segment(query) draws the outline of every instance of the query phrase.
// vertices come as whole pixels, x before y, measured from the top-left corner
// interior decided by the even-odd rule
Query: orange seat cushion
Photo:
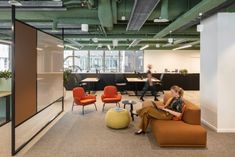
[[[80,100],[80,104],[78,105],[86,105],[91,104],[96,102],[96,100],[94,99],[82,99],[84,100]]]
[[[119,97],[115,97],[117,98],[104,98],[101,100],[105,103],[116,103],[121,101],[121,98]]]
[[[206,146],[207,137],[207,133],[205,129],[202,126],[198,125],[193,125],[185,123],[183,121],[163,120],[152,120],[151,123],[152,132],[157,141],[158,144],[162,146]]]

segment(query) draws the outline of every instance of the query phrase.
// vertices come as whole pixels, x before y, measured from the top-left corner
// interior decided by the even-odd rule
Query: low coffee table
[[[124,110],[126,106],[126,105],[130,105],[130,112],[132,119],[133,122],[134,120],[134,116],[135,114],[133,112],[133,105],[137,104],[136,103],[135,101],[129,100],[125,100],[121,102],[124,104]]]

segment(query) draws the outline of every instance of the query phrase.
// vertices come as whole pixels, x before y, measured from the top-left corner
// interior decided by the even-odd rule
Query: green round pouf
[[[106,114],[105,118],[106,126],[108,126],[110,128],[116,129],[120,129],[128,127],[130,123],[130,117],[129,113],[126,109],[116,108],[112,108],[111,110],[110,108]]]

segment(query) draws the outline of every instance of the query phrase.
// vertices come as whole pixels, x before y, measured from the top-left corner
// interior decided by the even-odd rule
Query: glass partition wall
[[[144,71],[143,62],[144,58],[143,51],[129,51],[131,50],[125,51],[121,51],[115,50],[111,51],[103,50],[89,50],[91,51],[83,50],[65,50],[64,53],[64,68],[66,69],[70,69],[74,72],[85,73],[94,73],[99,72],[103,73],[104,72],[106,73],[119,72],[123,73],[128,72],[142,72]]]
[[[0,71],[10,70],[10,45],[5,44],[1,44],[0,42]]]

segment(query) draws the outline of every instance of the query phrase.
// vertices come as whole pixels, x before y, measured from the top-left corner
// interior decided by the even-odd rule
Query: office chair
[[[82,78],[79,74],[74,75],[77,77],[75,77],[76,79],[76,86],[84,88],[85,91],[87,91],[87,83],[83,82],[81,82]]]
[[[163,72],[160,76],[159,80],[160,80],[157,84],[157,90],[158,92],[162,92],[164,95],[164,91],[163,88],[164,90],[163,85],[164,85],[163,82],[164,74]]]
[[[127,94],[126,88],[127,84],[127,81],[124,75],[122,74],[116,74],[115,77],[115,84],[118,90],[121,94]]]

